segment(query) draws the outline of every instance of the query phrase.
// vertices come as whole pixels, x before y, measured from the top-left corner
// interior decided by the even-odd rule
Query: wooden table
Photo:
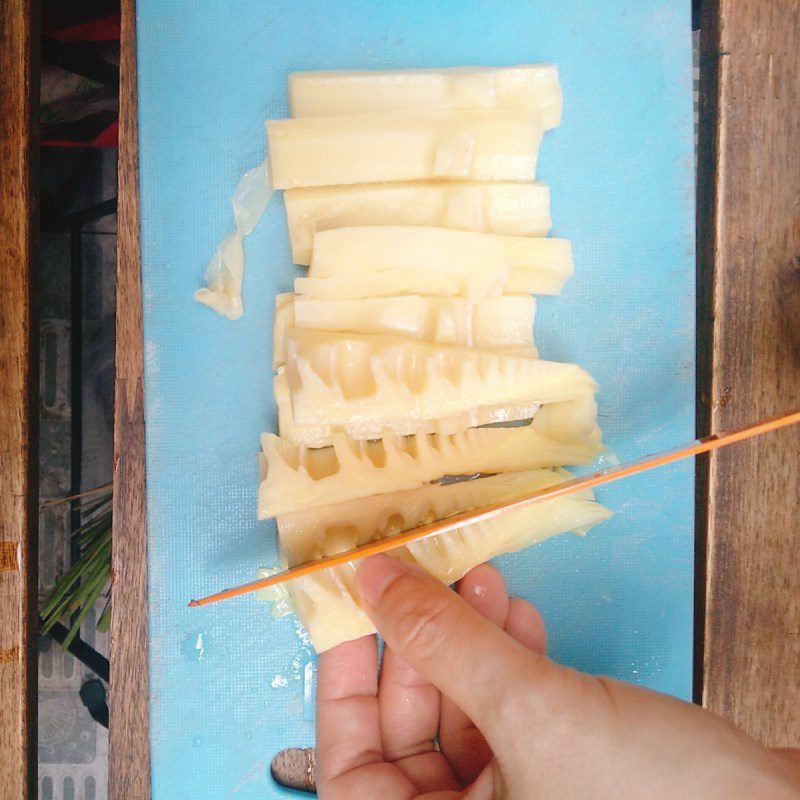
[[[786,0],[706,0],[703,4],[701,48],[701,121],[698,176],[698,433],[723,430],[800,405],[800,4]],[[800,523],[800,428],[722,451],[697,465],[696,699],[770,745],[800,745]],[[111,657],[109,797],[114,800],[149,797],[149,757],[147,731],[146,616],[141,313],[139,271],[134,22],[134,0],[123,0],[118,235],[115,458],[114,604],[111,625]],[[36,373],[25,368],[34,343],[26,340],[25,274],[16,267],[29,261],[27,215],[17,201],[27,189],[24,168],[7,189],[4,160],[0,228],[4,274],[12,278],[12,293],[0,292],[3,336],[0,429],[13,432],[12,443],[25,442],[27,405],[20,395]],[[35,570],[22,545],[22,568],[0,576],[0,605],[5,623],[0,641],[0,691],[19,686],[32,641],[19,610],[31,602],[24,575]],[[0,518],[3,541],[24,542],[32,511],[22,498],[31,485],[30,451],[4,446],[0,452]],[[32,729],[25,726],[27,697],[0,707],[1,796],[23,796],[6,788],[22,785],[35,772],[20,754]],[[19,25],[3,29],[0,75],[26,41],[25,3],[0,5]],[[0,113],[3,147],[29,117],[29,97],[4,91]],[[10,155],[25,167],[22,148]],[[7,335],[13,349],[7,359]]]
[[[36,666],[37,572],[38,358],[38,323],[30,301],[31,275],[35,270],[36,206],[36,142],[33,116],[37,103],[37,84],[30,76],[38,75],[35,38],[27,2],[0,2],[0,273],[3,277],[0,292],[0,699],[0,798],[23,798],[26,787],[36,782]]]

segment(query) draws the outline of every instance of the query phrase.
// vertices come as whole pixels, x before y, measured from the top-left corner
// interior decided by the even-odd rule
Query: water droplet
[[[304,646],[309,647],[311,646],[311,642],[310,637],[308,633],[296,617],[294,620],[295,633],[296,635]]]
[[[183,640],[180,645],[180,650],[183,656],[188,660],[199,662],[203,661],[208,654],[208,637],[203,631],[191,631]]]
[[[316,674],[317,676],[316,665],[313,661],[309,661],[305,666],[303,671],[304,677],[303,710],[303,719],[306,721],[315,721]]]
[[[609,448],[608,448],[598,456],[595,462],[595,467],[599,469],[608,467],[619,466],[621,462],[616,452]]]

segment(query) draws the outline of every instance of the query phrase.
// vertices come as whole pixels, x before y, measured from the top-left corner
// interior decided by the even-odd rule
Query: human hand
[[[533,607],[517,598],[509,600],[501,575],[487,565],[476,568],[460,582],[458,596],[421,571],[384,555],[362,561],[356,578],[368,612],[386,643],[379,679],[374,636],[346,643],[320,655],[317,710],[317,783],[320,800],[449,800],[530,799],[709,798],[800,798],[800,759],[797,751],[776,751],[760,746],[719,717],[688,703],[603,677],[590,676],[555,664],[544,657],[545,639],[542,621]]]

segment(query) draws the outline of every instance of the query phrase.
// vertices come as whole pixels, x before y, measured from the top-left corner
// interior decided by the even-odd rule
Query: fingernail
[[[365,602],[373,607],[377,606],[379,600],[390,584],[402,576],[410,573],[411,571],[407,564],[384,554],[379,554],[364,559],[358,566],[356,576],[356,585]]]

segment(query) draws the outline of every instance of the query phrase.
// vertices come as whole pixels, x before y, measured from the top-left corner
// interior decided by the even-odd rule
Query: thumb
[[[519,694],[526,693],[525,704],[532,713],[530,687],[540,689],[533,694],[547,697],[545,685],[554,679],[552,662],[527,650],[469,606],[464,600],[418,567],[385,555],[368,557],[357,567],[356,584],[362,596],[365,610],[386,642],[393,650],[461,708],[490,740],[493,732],[508,731],[507,720],[519,717]]]

